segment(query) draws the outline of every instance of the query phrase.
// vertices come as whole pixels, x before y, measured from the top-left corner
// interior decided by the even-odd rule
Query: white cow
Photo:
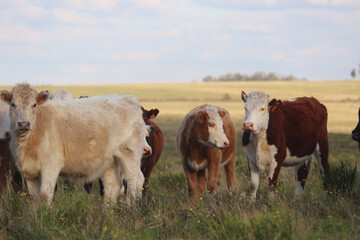
[[[18,84],[9,92],[5,90],[0,91],[1,99],[10,105],[11,150],[16,163],[28,185],[29,193],[36,199],[40,198],[50,204],[53,197],[55,184],[59,174],[64,174],[85,181],[93,181],[101,177],[104,181],[105,193],[105,198],[111,202],[116,202],[121,187],[121,183],[117,167],[123,168],[128,185],[127,203],[140,196],[144,178],[140,169],[140,161],[144,147],[148,146],[146,142],[147,129],[143,120],[140,104],[133,96],[122,96],[113,94],[106,96],[63,101],[47,101],[51,93],[43,91],[39,93],[28,84]]]
[[[73,99],[73,96],[66,90],[62,88],[58,89],[51,97],[51,100],[58,101],[68,100]]]

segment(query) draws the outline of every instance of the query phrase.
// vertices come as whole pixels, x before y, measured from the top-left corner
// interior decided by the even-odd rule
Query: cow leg
[[[311,165],[312,159],[312,155],[307,161],[302,164],[295,166],[294,169],[296,184],[295,196],[293,197],[296,199],[301,198],[302,195],[304,190],[305,184],[307,180],[307,178],[310,172]]]
[[[210,157],[209,155],[208,164],[208,189],[210,193],[211,194],[213,194],[215,192],[217,185],[218,178],[220,173],[221,162],[220,157],[221,152],[219,151],[215,152],[217,153],[213,153]]]
[[[226,175],[227,184],[230,192],[232,192],[234,190],[235,184],[235,157],[234,155],[224,167]]]
[[[121,186],[120,183],[120,178],[116,167],[115,164],[107,170],[102,177],[102,179],[104,186],[104,200],[106,200],[107,204],[111,203],[115,204],[117,200]]]
[[[127,183],[127,189],[126,200],[129,204],[130,203],[135,199],[139,197],[141,197],[144,178],[142,173],[140,169],[140,167],[141,151],[138,157],[134,154],[127,154],[127,156],[122,156],[120,157],[121,169],[123,169],[124,173],[124,178],[126,179]]]
[[[201,169],[203,170],[196,171],[197,183],[197,193],[199,195],[195,197],[198,199],[203,194],[206,183],[206,171],[205,169]]]
[[[41,200],[47,203],[48,207],[51,204],[54,194],[57,177],[58,177],[60,170],[55,167],[43,167],[41,173],[41,177],[40,196]]]
[[[27,184],[27,186],[29,193],[32,198],[37,199],[39,198],[40,190],[40,178],[35,178],[31,179],[25,179]]]
[[[278,162],[273,159],[272,158],[270,165],[268,177],[268,185],[271,192],[270,194],[270,198],[271,196],[275,190],[277,185],[279,173],[281,168],[281,163]]]
[[[318,166],[319,166],[322,177],[325,177],[325,174],[329,173],[330,167],[328,161],[329,148],[328,145],[328,137],[326,133],[324,136],[321,136],[318,143],[314,153],[317,160]]]
[[[188,166],[187,161],[183,159],[182,162],[183,167],[187,180],[188,184],[188,188],[190,201],[193,205],[194,204],[196,203],[195,198],[197,190],[197,180],[196,171],[192,169]]]
[[[252,201],[256,200],[256,196],[257,192],[259,186],[260,172],[257,166],[252,162],[248,160],[248,164],[250,172],[251,187],[252,189],[250,194],[250,198]]]

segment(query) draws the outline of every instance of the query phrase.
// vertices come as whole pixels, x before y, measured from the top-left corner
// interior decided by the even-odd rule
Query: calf
[[[281,167],[294,167],[296,186],[295,197],[301,197],[310,169],[313,153],[316,156],[322,176],[329,172],[328,155],[327,112],[326,107],[314,98],[301,97],[292,100],[284,101],[273,99],[270,101],[269,95],[260,91],[253,91],[248,95],[242,91],[242,98],[245,104],[245,120],[243,126],[244,132],[242,142],[248,161],[250,171],[252,187],[251,198],[255,200],[257,191],[259,184],[259,173],[264,171],[266,165],[269,169],[268,178],[268,185],[272,191],[275,189]]]
[[[64,174],[83,181],[92,181],[101,177],[104,182],[106,199],[115,203],[121,188],[121,183],[118,172],[118,168],[123,169],[128,183],[127,201],[129,202],[141,195],[144,178],[140,169],[140,160],[142,155],[143,147],[148,146],[145,139],[147,133],[147,129],[142,118],[142,113],[139,102],[132,96],[121,96],[113,94],[107,96],[64,101],[47,101],[50,95],[43,91],[39,93],[28,84],[18,84],[9,92],[5,90],[0,91],[1,98],[10,105],[10,133],[11,137],[10,148],[16,163],[27,183],[29,192],[36,200],[40,198],[50,204],[53,197],[56,180],[59,174]]]
[[[352,138],[353,140],[358,142],[359,150],[360,148],[360,109],[359,107],[358,115],[358,119],[359,121],[356,127],[352,132]]]
[[[188,188],[191,202],[196,203],[203,192],[207,180],[205,170],[208,169],[208,189],[211,194],[216,190],[216,186],[220,173],[220,167],[224,165],[228,187],[231,192],[234,188],[234,176],[236,152],[236,133],[234,124],[229,114],[225,109],[210,105],[202,105],[191,110],[180,123],[177,132],[176,140],[178,148],[181,154],[182,164],[188,183]]]

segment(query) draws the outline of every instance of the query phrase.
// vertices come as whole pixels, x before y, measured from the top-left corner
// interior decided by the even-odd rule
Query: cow
[[[353,140],[358,142],[358,146],[360,150],[360,109],[359,107],[358,115],[358,119],[359,121],[356,127],[352,132],[352,138]]]
[[[0,194],[4,194],[6,191],[8,179],[11,179],[11,183],[16,193],[17,192],[22,191],[22,180],[20,172],[16,169],[14,160],[10,151],[9,145],[10,143],[10,126],[9,109],[8,105],[1,101],[0,102]]]
[[[27,183],[29,193],[34,199],[44,201],[49,205],[53,198],[56,181],[59,174],[69,176],[75,179],[90,182],[101,177],[104,183],[106,203],[115,203],[118,197],[121,186],[118,168],[122,168],[128,183],[127,203],[141,196],[141,189],[143,185],[144,179],[140,169],[140,161],[144,147],[148,147],[146,140],[147,129],[142,118],[141,106],[134,96],[128,95],[122,96],[114,94],[105,96],[64,101],[47,101],[51,95],[44,91],[39,92],[27,83],[22,83],[14,86],[10,91],[4,90],[0,91],[1,99],[10,105],[10,148],[16,164]]]
[[[293,167],[296,181],[295,199],[300,198],[303,192],[306,181],[310,171],[311,162],[314,154],[317,159],[321,174],[324,177],[329,171],[328,157],[329,151],[328,145],[327,122],[327,108],[315,98],[301,97],[287,101],[283,101],[275,99],[271,100],[269,95],[260,91],[254,91],[247,94],[242,91],[242,99],[245,104],[245,120],[243,124],[243,132],[242,143],[248,160],[252,189],[250,196],[252,200],[256,200],[256,193],[259,186],[259,175],[268,166],[268,185],[272,196],[276,187],[281,167]]]
[[[189,196],[191,203],[197,203],[204,190],[206,182],[209,193],[214,194],[216,190],[216,186],[220,176],[220,169],[223,165],[225,169],[227,184],[230,192],[234,191],[235,179],[236,137],[236,133],[234,124],[227,110],[213,105],[205,105],[207,104],[193,108],[182,120],[177,128],[176,143],[177,147],[181,154],[182,165],[187,179],[188,184]],[[208,181],[206,177],[206,169],[208,169]]]
[[[73,99],[73,96],[66,90],[62,88],[59,89],[52,95],[50,99],[54,101],[58,101],[69,100]]]
[[[164,137],[162,132],[159,126],[153,121],[151,119],[155,118],[158,115],[159,111],[158,109],[152,109],[148,111],[142,108],[143,112],[143,117],[145,124],[152,127],[151,133],[149,135],[146,139],[152,150],[151,154],[143,155],[141,162],[141,170],[143,174],[145,179],[143,189],[145,194],[145,190],[148,186],[148,183],[152,170],[160,158],[164,144]]]

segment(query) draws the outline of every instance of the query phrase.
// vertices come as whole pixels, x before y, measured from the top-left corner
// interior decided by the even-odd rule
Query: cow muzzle
[[[142,152],[143,157],[147,157],[151,155],[152,154],[152,150],[151,147],[144,147],[143,150],[143,154]]]
[[[23,132],[25,132],[31,130],[31,123],[28,121],[21,121],[17,122],[17,130]]]
[[[254,125],[252,122],[244,122],[243,125],[242,130],[250,132],[253,132],[255,130]]]

